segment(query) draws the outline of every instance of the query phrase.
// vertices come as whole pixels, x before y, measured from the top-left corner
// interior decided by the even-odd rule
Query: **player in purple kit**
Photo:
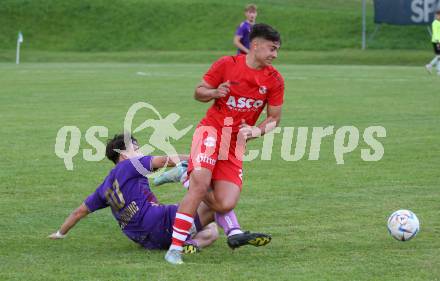
[[[234,36],[233,41],[234,45],[238,48],[237,53],[240,54],[245,54],[249,53],[249,49],[250,43],[249,37],[251,29],[255,22],[257,14],[257,6],[254,4],[248,4],[245,9],[245,14],[246,20],[241,23],[238,27]]]
[[[79,221],[90,213],[109,206],[123,233],[130,239],[148,249],[166,249],[170,246],[174,220],[177,212],[178,205],[161,205],[150,189],[148,179],[138,170],[145,170],[151,172],[158,168],[176,165],[170,157],[164,156],[145,156],[138,152],[138,145],[136,139],[131,136],[131,142],[126,149],[123,135],[117,135],[107,143],[106,152],[107,158],[115,163],[115,167],[110,172],[103,182],[65,221],[57,232],[50,235],[50,239],[60,239],[65,237],[70,229]],[[198,216],[194,223],[195,236],[186,244],[186,252],[193,252],[199,248],[212,244],[218,237],[217,227],[214,222],[214,213],[206,205],[201,204],[198,210]],[[187,160],[188,156],[179,155],[180,160]],[[141,165],[140,169],[137,164]]]

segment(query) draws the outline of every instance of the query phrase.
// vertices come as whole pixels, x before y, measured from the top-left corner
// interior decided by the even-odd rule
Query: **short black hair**
[[[279,42],[281,45],[281,37],[279,32],[269,25],[262,23],[258,23],[253,26],[249,37],[251,42],[254,38],[262,38],[266,40],[274,42]]]
[[[118,162],[120,153],[117,150],[121,151],[126,149],[124,138],[127,135],[131,139],[132,143],[137,144],[137,140],[134,137],[129,134],[128,134],[118,134],[113,137],[113,139],[109,139],[107,142],[106,149],[106,157],[110,160],[115,164],[119,163]]]

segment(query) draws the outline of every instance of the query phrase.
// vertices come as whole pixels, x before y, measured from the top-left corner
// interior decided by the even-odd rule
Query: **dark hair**
[[[125,134],[114,135],[113,139],[109,139],[107,142],[106,149],[106,157],[110,160],[115,164],[119,163],[118,162],[120,153],[114,150],[125,150],[126,148],[124,138],[127,135]],[[128,134],[128,135],[131,139],[132,143],[137,144],[137,140],[132,136]]]
[[[266,40],[274,42],[279,42],[281,45],[281,37],[279,32],[269,25],[262,23],[258,23],[253,26],[249,37],[251,42],[254,38],[262,38]]]

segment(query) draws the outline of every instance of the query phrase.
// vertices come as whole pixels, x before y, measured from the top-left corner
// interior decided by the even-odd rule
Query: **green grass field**
[[[380,140],[386,150],[383,159],[377,162],[361,161],[360,149],[369,147],[361,140],[358,149],[345,156],[345,165],[337,165],[333,153],[333,136],[323,139],[319,161],[307,161],[307,155],[298,162],[285,162],[280,156],[281,137],[276,138],[271,162],[259,160],[245,164],[245,182],[241,200],[236,210],[244,229],[272,233],[273,242],[264,248],[242,248],[233,252],[226,246],[224,234],[215,244],[198,255],[187,257],[185,266],[173,267],[163,261],[164,252],[148,252],[135,245],[121,233],[109,210],[98,211],[79,223],[64,241],[51,241],[45,237],[57,229],[64,219],[103,179],[112,166],[109,161],[89,162],[82,159],[82,150],[74,159],[74,171],[66,171],[62,160],[54,154],[55,137],[60,127],[67,125],[78,126],[82,132],[81,149],[90,148],[83,137],[87,129],[95,125],[108,126],[110,135],[120,132],[127,109],[135,102],[144,101],[152,104],[164,115],[175,112],[182,116],[177,125],[180,129],[197,123],[208,106],[192,99],[193,88],[207,68],[208,64],[78,63],[26,63],[19,66],[3,63],[0,67],[0,214],[0,280],[387,280],[440,280],[439,231],[439,144],[440,98],[438,88],[440,77],[427,75],[421,67],[395,66],[380,66],[278,65],[286,81],[285,107],[281,127],[356,126],[361,132],[368,126],[379,125],[386,128],[387,137]],[[392,211],[403,208],[414,210],[421,222],[421,232],[414,240],[404,243],[393,240],[386,230],[386,220]],[[183,197],[184,190],[177,184],[152,189],[163,203],[176,203]],[[188,152],[191,138],[188,134],[183,140],[173,144],[182,152]],[[146,143],[147,135],[138,134],[142,143]],[[262,146],[259,139],[250,148]]]
[[[138,51],[153,50],[158,51],[233,50],[232,39],[236,26],[244,20],[243,9],[249,0],[115,0],[111,1],[105,0],[1,0],[0,5],[0,50],[13,50],[16,45],[17,34],[20,29],[24,35],[24,46],[30,50],[58,52],[97,52]],[[317,50],[361,49],[362,0],[255,0],[259,10],[257,21],[271,24],[281,32],[283,40],[283,50]],[[374,49],[408,49],[431,50],[430,37],[425,26],[397,26],[383,25],[373,40],[368,41],[368,47]],[[375,30],[373,4],[373,0],[367,0],[367,29],[369,37]]]
[[[235,51],[231,50],[227,51],[145,51],[134,52],[132,51],[118,52],[65,52],[33,51],[23,47],[21,55],[21,61],[26,63],[47,62],[65,63],[68,62],[82,62],[107,63],[111,62],[150,63],[204,63],[211,62],[224,54],[234,55]],[[431,50],[365,50],[347,49],[328,51],[287,51],[283,49],[280,53],[279,60],[286,64],[290,64],[351,65],[384,65],[419,66],[424,64],[431,60],[433,55]],[[0,50],[0,62],[15,62],[16,58],[16,50]]]

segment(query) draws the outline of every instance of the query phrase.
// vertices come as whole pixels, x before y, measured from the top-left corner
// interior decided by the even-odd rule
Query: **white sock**
[[[232,229],[228,235],[228,237],[234,235],[243,233],[244,232],[239,229],[234,229],[233,231]]]
[[[440,62],[440,56],[436,56],[432,61],[436,60],[435,61],[433,65],[432,63],[433,68],[435,66],[437,70],[437,72],[440,72],[440,65],[439,60]]]
[[[429,64],[430,66],[434,66],[438,64],[438,59],[439,61],[440,56],[435,56]]]
[[[183,248],[182,246],[171,245],[169,249],[170,250],[176,250],[182,252]]]

